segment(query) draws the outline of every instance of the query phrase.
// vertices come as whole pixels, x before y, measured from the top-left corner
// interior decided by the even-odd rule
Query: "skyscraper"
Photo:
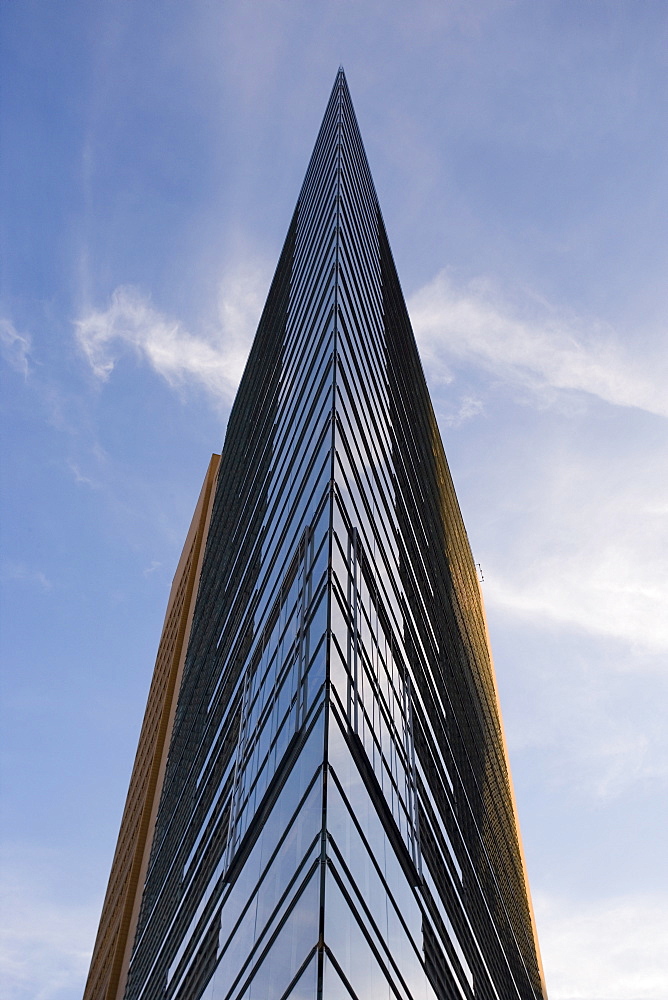
[[[201,498],[195,521],[204,543],[196,600],[181,612],[184,625],[192,620],[174,712],[168,691],[158,703],[170,739],[144,741],[156,792],[135,799],[143,819],[128,820],[125,840],[134,844],[135,828],[152,831],[152,846],[134,866],[136,885],[119,875],[105,902],[101,929],[126,957],[107,957],[98,941],[98,966],[117,967],[116,980],[91,972],[85,1000],[316,1000],[542,999],[545,994],[479,585],[343,72],[339,70],[229,421],[212,502]],[[122,933],[120,896],[126,913],[134,914]]]

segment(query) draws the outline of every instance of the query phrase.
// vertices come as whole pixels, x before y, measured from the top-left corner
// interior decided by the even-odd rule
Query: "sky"
[[[668,994],[668,725],[668,443],[667,230],[668,5],[660,0],[319,0],[131,0],[1,0],[0,331],[2,346],[2,882],[4,925],[0,972],[7,1000],[78,1000],[83,991],[170,585],[211,452],[221,450],[226,421],[338,65],[345,69],[483,588],[546,980],[551,1000],[664,1000]]]

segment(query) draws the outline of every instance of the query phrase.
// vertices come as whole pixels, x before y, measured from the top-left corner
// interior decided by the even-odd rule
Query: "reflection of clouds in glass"
[[[218,948],[219,964],[201,1000],[215,1000],[224,995],[248,956],[253,952],[255,961],[292,906],[292,911],[265,959],[261,962],[251,990],[244,998],[274,995],[267,985],[267,975],[271,981],[280,980],[279,996],[317,941],[320,879],[316,863],[320,854],[320,833],[322,821],[322,782],[319,774],[300,809],[296,807],[322,759],[323,724],[321,715],[292,770],[255,844],[228,893],[223,889]],[[285,899],[281,899],[293,876],[295,881]],[[187,966],[179,974],[179,982],[184,982]],[[214,874],[217,889],[220,871]],[[187,934],[183,941],[188,944],[191,939]],[[215,909],[210,919],[217,919]]]
[[[360,915],[356,918],[334,879],[330,878],[326,887],[326,918],[325,941],[360,996],[384,996],[387,982],[362,933],[358,920],[366,924],[362,903],[368,908],[384,943],[380,945],[388,969],[396,963],[413,997],[433,997],[418,956],[422,954],[423,938],[422,914],[408,880],[381,822],[358,769],[337,725],[331,724],[329,734],[329,759],[337,780],[342,786],[345,798],[333,780],[328,787],[327,826],[334,846],[331,850],[332,863]],[[349,879],[338,858],[339,851],[350,873]],[[372,846],[372,855],[366,848],[363,838]]]

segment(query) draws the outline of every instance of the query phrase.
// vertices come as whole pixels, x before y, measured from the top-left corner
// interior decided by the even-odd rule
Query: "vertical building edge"
[[[172,583],[135,759],[84,994],[84,1000],[122,1000],[124,993],[151,847],[187,647],[210,522],[220,456],[214,453],[210,460],[186,539]]]

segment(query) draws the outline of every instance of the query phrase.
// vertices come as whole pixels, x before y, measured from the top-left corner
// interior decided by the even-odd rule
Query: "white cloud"
[[[486,567],[486,595],[488,600],[515,612],[573,624],[587,631],[624,639],[632,643],[655,648],[668,648],[668,599],[666,582],[658,579],[665,574],[657,558],[655,567],[638,565],[631,550],[627,552],[613,539],[597,551],[593,545],[571,553],[547,553],[540,563],[532,562],[523,573],[513,577],[500,571],[492,574]]]
[[[668,949],[664,946],[668,939],[668,901],[659,895],[613,897],[608,899],[589,901],[559,898],[538,894],[534,900],[539,936],[548,992],[551,1000],[664,1000],[668,995]]]
[[[102,380],[107,380],[124,350],[131,348],[174,388],[188,383],[198,385],[219,401],[231,403],[239,383],[267,289],[266,272],[261,266],[244,264],[227,274],[221,285],[218,308],[218,320],[209,335],[196,335],[188,331],[180,321],[162,314],[140,290],[131,286],[120,286],[113,292],[109,306],[102,310],[90,310],[75,322],[77,339],[95,375]]]
[[[516,752],[524,767],[540,774],[541,785],[553,796],[578,812],[583,828],[589,824],[587,838],[595,841],[606,833],[601,827],[606,807],[628,795],[663,797],[668,777],[668,738],[661,708],[668,694],[668,679],[657,673],[665,667],[663,656],[656,656],[657,674],[644,676],[641,681],[627,673],[629,654],[616,643],[570,641],[559,632],[542,629],[528,650],[524,628],[517,628],[512,634],[512,641],[497,660],[502,691],[502,703],[512,757]]]
[[[85,485],[92,489],[99,489],[99,483],[92,479],[82,471],[80,467],[74,460],[70,459],[67,464],[74,478],[75,482],[79,485]]]
[[[484,412],[484,405],[482,400],[469,395],[465,395],[458,400],[454,407],[448,410],[441,403],[439,407],[439,421],[442,426],[453,427],[458,427],[467,421]]]
[[[425,365],[435,377],[449,377],[448,365],[456,360],[464,360],[481,366],[499,378],[543,393],[547,390],[581,390],[613,404],[640,408],[659,415],[668,416],[668,397],[662,380],[656,377],[660,359],[653,363],[628,356],[610,331],[598,324],[587,330],[581,322],[556,315],[544,304],[537,317],[525,318],[497,299],[489,285],[480,279],[463,290],[456,289],[445,272],[441,273],[412,297],[407,305]],[[668,361],[664,356],[663,367],[668,366]]]
[[[9,365],[27,378],[30,370],[29,361],[32,346],[31,337],[27,334],[20,334],[11,322],[5,318],[0,318],[0,344],[3,356]]]
[[[219,321],[231,383],[235,392],[241,378],[268,291],[271,275],[269,267],[259,262],[244,261],[226,274],[220,285],[218,304]]]
[[[512,539],[485,556],[485,594],[487,602],[529,617],[574,625],[591,633],[624,640],[637,647],[652,650],[668,650],[668,570],[663,555],[668,549],[668,509],[662,504],[661,457],[657,456],[658,467],[644,469],[628,455],[619,463],[599,463],[591,456],[571,459],[555,459],[553,468],[534,468],[534,474],[540,481],[529,504],[525,495],[522,524],[513,528]]]
[[[482,531],[475,545],[485,573],[483,587],[500,674],[511,695],[508,728],[512,746],[530,755],[539,750],[542,770],[551,788],[597,808],[626,794],[662,794],[668,777],[668,744],[661,706],[666,700],[668,635],[668,571],[663,553],[668,550],[668,510],[663,499],[662,459],[652,440],[643,445],[635,434],[620,442],[629,412],[599,426],[577,420],[561,420],[555,446],[553,418],[545,419],[538,438],[520,439],[508,450],[489,457],[494,473],[488,480],[491,503],[482,498],[478,515]],[[647,418],[634,418],[644,432]]]
[[[41,859],[33,859],[32,871],[14,856],[12,874],[6,865],[0,890],[2,897],[3,927],[0,942],[0,975],[7,1000],[65,1000],[81,994],[90,960],[91,936],[98,920],[99,906],[63,900],[50,883],[53,874]]]
[[[582,758],[585,770],[580,782],[586,787],[589,779],[590,788],[599,800],[610,800],[627,792],[638,784],[653,779],[666,778],[665,763],[658,758],[657,747],[650,744],[650,738],[646,733],[621,731],[631,728],[627,719],[617,729],[606,734],[597,731],[598,727],[587,733],[582,742],[589,745],[590,753]],[[581,723],[586,725],[586,720],[583,716]],[[590,726],[592,713],[589,712]]]
[[[3,582],[8,582],[13,581],[37,586],[44,591],[50,591],[53,586],[52,582],[42,570],[31,568],[25,564],[20,562],[5,562],[0,573],[0,577]]]

